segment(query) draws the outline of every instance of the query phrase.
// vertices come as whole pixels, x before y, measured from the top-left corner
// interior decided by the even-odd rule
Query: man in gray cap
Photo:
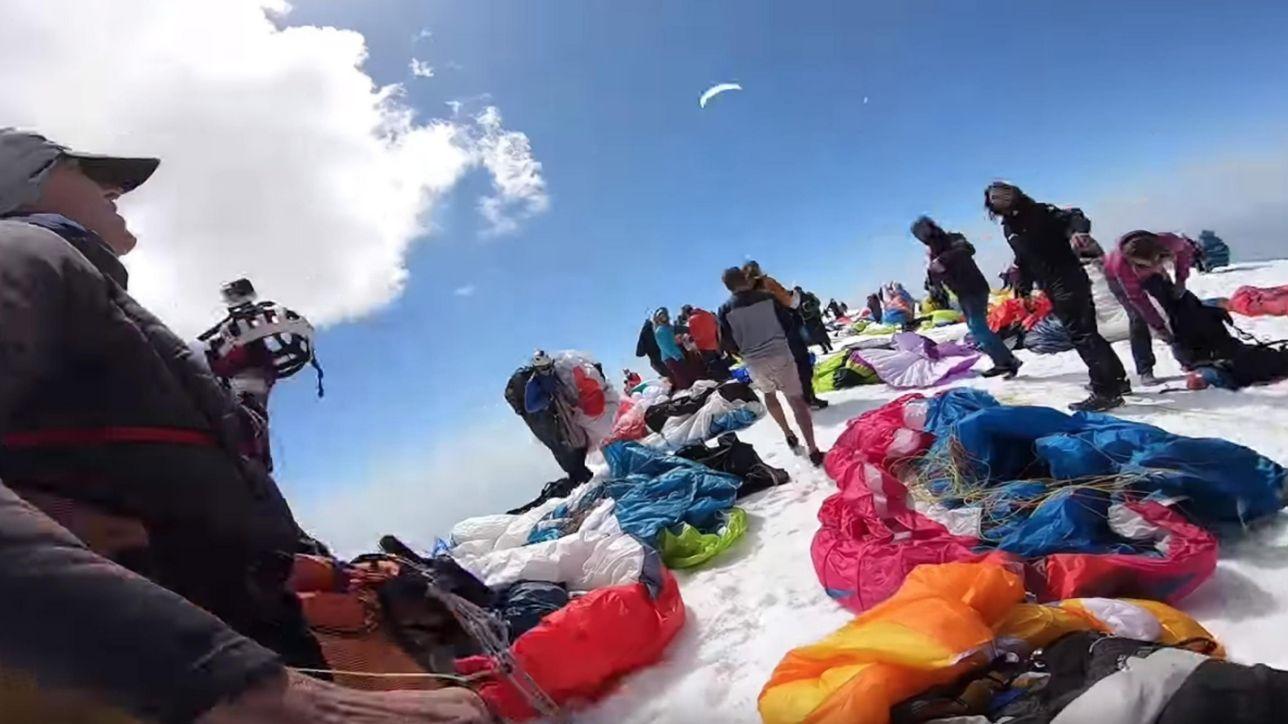
[[[150,178],[158,160],[76,153],[35,134],[0,128],[0,593],[0,683],[8,672],[32,679],[48,690],[70,691],[151,721],[252,721],[484,721],[488,715],[477,697],[465,690],[387,694],[355,692],[287,673],[283,665],[326,668],[287,583],[292,557],[305,539],[265,465],[240,451],[240,407],[180,338],[130,297],[121,257],[137,243],[114,202]]]

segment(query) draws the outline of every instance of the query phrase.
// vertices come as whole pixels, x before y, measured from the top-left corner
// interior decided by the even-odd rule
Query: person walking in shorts
[[[823,462],[823,454],[816,445],[810,408],[788,337],[797,328],[789,310],[777,302],[770,292],[753,290],[753,282],[741,268],[731,267],[724,272],[722,279],[732,296],[718,310],[721,344],[726,350],[742,358],[751,377],[753,385],[763,394],[767,410],[783,432],[790,448],[797,449],[800,443],[788,424],[783,408],[776,395],[779,391],[786,397],[807,448],[809,459],[816,466]]]

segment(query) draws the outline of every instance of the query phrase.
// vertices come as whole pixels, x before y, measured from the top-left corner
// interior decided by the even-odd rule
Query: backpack
[[[1089,234],[1091,230],[1091,222],[1082,210],[1076,207],[1064,208],[1052,207],[1055,216],[1062,222],[1066,230],[1066,237],[1071,239],[1074,234]]]

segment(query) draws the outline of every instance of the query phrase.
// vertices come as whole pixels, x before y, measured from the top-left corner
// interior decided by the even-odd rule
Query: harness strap
[[[178,428],[121,426],[117,427],[85,428],[60,428],[9,433],[0,438],[0,445],[11,449],[68,446],[82,446],[124,444],[168,444],[207,447],[217,447],[218,443],[214,435],[208,432]]]

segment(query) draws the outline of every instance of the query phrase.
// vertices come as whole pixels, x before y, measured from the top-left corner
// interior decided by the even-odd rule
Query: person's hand
[[[414,724],[436,723],[467,724],[487,724],[495,720],[479,697],[469,689],[449,688],[431,691],[407,691],[373,692],[349,689],[292,672],[254,687],[232,701],[215,707],[197,720],[198,724]]]
[[[1155,330],[1156,336],[1165,343],[1170,345],[1174,343],[1174,336],[1170,330],[1166,329]]]

